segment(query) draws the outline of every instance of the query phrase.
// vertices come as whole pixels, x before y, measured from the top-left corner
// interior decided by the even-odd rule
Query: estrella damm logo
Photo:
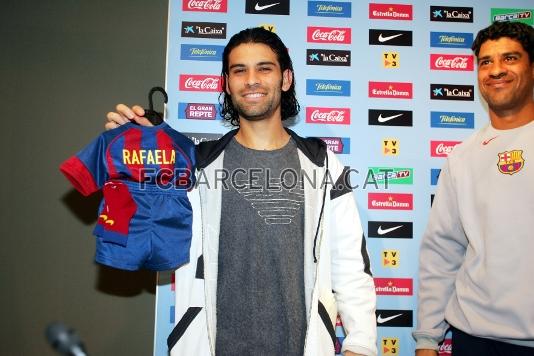
[[[497,165],[500,173],[512,175],[520,171],[523,167],[525,162],[522,156],[523,150],[513,150],[511,151],[506,151],[498,154],[498,163]]]
[[[400,254],[398,250],[383,250],[382,253],[382,266],[388,268],[397,268],[399,265]]]
[[[395,355],[393,356],[399,355],[399,338],[384,337],[381,341],[382,341],[382,355],[386,356]]]
[[[386,68],[399,68],[400,66],[400,60],[399,53],[397,52],[384,52],[382,55],[383,63],[383,67]]]
[[[400,142],[398,139],[394,138],[384,138],[382,141],[382,151],[383,155],[390,155],[395,156],[399,155],[400,147]]]

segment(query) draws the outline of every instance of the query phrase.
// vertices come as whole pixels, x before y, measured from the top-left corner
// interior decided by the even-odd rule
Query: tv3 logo
[[[382,355],[386,356],[387,355],[398,355],[399,353],[399,340],[400,339],[396,338],[384,337],[386,338],[382,338]]]
[[[383,64],[384,68],[398,68],[400,65],[399,58],[399,54],[396,52],[385,52],[382,54],[383,60]]]
[[[400,144],[399,140],[395,138],[386,138],[382,140],[382,149],[383,155],[388,155],[397,156],[399,153],[400,147],[399,149]]]
[[[382,253],[382,263],[383,267],[390,267],[395,268],[399,266],[399,262],[400,254],[398,250],[383,250]]]

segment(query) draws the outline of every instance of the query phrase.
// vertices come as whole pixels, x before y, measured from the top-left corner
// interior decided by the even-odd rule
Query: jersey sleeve
[[[71,183],[75,189],[85,196],[87,196],[99,190],[103,185],[107,178],[107,172],[105,160],[106,144],[103,135],[100,135],[87,146],[75,155],[69,158],[60,165],[60,170]]]

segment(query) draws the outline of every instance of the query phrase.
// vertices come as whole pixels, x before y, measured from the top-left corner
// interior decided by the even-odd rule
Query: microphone
[[[47,340],[54,350],[56,350],[61,356],[89,356],[86,352],[83,344],[74,329],[70,328],[59,322],[53,322],[46,327],[45,335]]]

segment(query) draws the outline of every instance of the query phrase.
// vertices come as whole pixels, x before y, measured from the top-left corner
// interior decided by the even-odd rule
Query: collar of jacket
[[[203,142],[196,146],[196,160],[198,169],[203,169],[215,160],[222,152],[226,146],[237,133],[239,129],[234,129],[226,134],[218,140]],[[301,137],[291,130],[287,128],[285,129],[295,141],[298,147],[304,154],[308,158],[316,165],[323,168],[326,154],[326,145],[322,140],[313,137],[309,138],[305,138]]]

